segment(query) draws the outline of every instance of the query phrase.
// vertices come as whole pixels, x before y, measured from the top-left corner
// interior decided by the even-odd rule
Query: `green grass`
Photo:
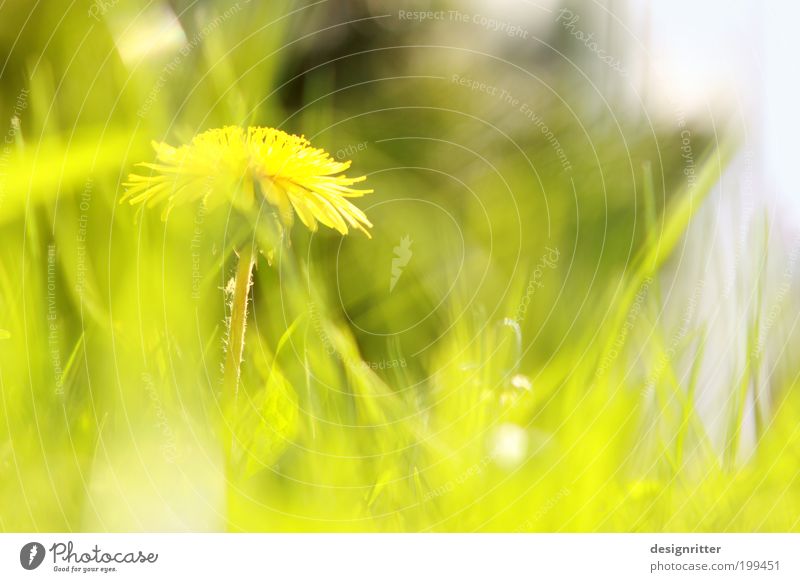
[[[630,121],[602,124],[579,98],[582,80],[573,70],[550,70],[556,92],[487,58],[458,59],[451,49],[404,49],[419,78],[402,78],[380,52],[350,55],[350,41],[364,50],[411,39],[410,31],[367,36],[349,27],[342,41],[330,29],[293,44],[289,42],[326,26],[324,9],[281,18],[291,8],[271,3],[233,16],[171,75],[144,117],[135,114],[169,61],[154,59],[132,69],[117,57],[107,28],[86,28],[85,7],[68,10],[63,24],[42,20],[38,32],[27,28],[2,79],[3,120],[22,86],[31,91],[2,179],[0,274],[0,530],[444,531],[797,531],[800,506],[797,368],[787,365],[764,386],[755,344],[763,330],[764,292],[753,299],[747,345],[719,407],[728,427],[720,443],[697,410],[702,373],[714,348],[699,317],[679,328],[666,315],[662,274],[684,250],[684,236],[738,148],[734,132],[718,142],[696,130],[697,180],[687,188],[675,128]],[[230,296],[227,291],[241,240],[224,207],[206,215],[193,206],[174,210],[167,221],[118,203],[124,178],[136,162],[151,158],[150,139],[180,143],[203,129],[231,123],[272,125],[303,134],[332,152],[364,142],[349,156],[377,193],[358,202],[374,222],[373,239],[295,229],[269,260],[257,257],[237,408],[231,412],[223,401],[223,378]],[[492,98],[449,83],[451,73],[494,80],[532,103],[559,140],[573,167],[565,173],[557,153],[536,127]],[[390,292],[393,250],[405,235],[413,239],[411,258]],[[768,389],[770,397],[757,405],[758,440],[749,448],[747,402]],[[182,20],[191,38],[203,17],[190,6]],[[341,61],[315,69],[326,41]]]

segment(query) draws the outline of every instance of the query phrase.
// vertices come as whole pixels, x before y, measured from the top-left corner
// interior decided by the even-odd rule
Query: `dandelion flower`
[[[275,128],[226,126],[199,134],[189,144],[177,147],[161,142],[153,142],[157,162],[138,164],[153,171],[148,175],[131,174],[123,186],[127,189],[123,199],[133,204],[145,204],[150,207],[165,203],[164,217],[178,204],[201,200],[209,207],[228,200],[241,210],[257,208],[263,198],[276,209],[282,223],[288,227],[292,225],[295,213],[310,231],[316,231],[319,222],[346,235],[351,227],[369,235],[368,229],[372,226],[365,214],[348,199],[373,192],[351,188],[354,184],[364,181],[365,176],[351,178],[343,174],[350,166],[351,161],[337,161],[323,149],[312,147],[304,137],[289,134]]]
[[[321,223],[346,235],[351,227],[370,236],[368,230],[372,225],[363,212],[347,199],[373,192],[365,189],[354,189],[354,185],[365,180],[365,176],[347,177],[344,173],[350,166],[350,161],[337,161],[322,149],[313,147],[304,137],[288,134],[275,128],[227,126],[223,128],[209,130],[194,137],[190,143],[177,147],[161,142],[153,142],[157,161],[138,164],[151,171],[144,175],[133,173],[123,185],[127,189],[121,200],[150,207],[164,204],[163,219],[176,205],[201,201],[207,209],[226,202],[243,213],[257,212],[265,201],[274,208],[280,224],[290,228],[296,215],[313,232]],[[237,401],[244,354],[249,295],[253,281],[252,274],[258,260],[260,240],[256,236],[237,244],[235,274],[226,288],[230,296],[221,395],[227,430],[225,452],[227,474],[229,478],[236,472],[233,450],[235,436],[230,428],[238,423]]]
[[[151,171],[146,175],[130,173],[122,200],[151,207],[164,204],[163,218],[177,205],[201,200],[207,208],[226,202],[243,212],[257,211],[265,200],[275,209],[281,223],[290,228],[296,215],[311,230],[316,232],[319,222],[346,235],[351,227],[370,236],[368,230],[372,225],[363,212],[347,199],[373,192],[352,187],[365,180],[365,176],[351,178],[343,174],[350,166],[350,161],[336,161],[324,149],[314,148],[304,137],[289,134],[275,128],[227,126],[202,132],[188,144],[177,147],[161,142],[153,142],[157,161],[138,164]],[[224,368],[224,391],[227,402],[235,404],[244,349],[248,299],[258,252],[254,239],[237,249],[238,261],[235,276],[231,282],[230,316],[227,320],[227,347]]]

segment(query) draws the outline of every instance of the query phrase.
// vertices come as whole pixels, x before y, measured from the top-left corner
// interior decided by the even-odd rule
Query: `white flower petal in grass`
[[[513,423],[507,423],[501,425],[495,429],[490,438],[492,456],[496,464],[501,467],[507,469],[512,469],[518,466],[524,459],[527,454],[529,441],[528,435],[525,429]]]
[[[523,390],[530,391],[532,388],[532,383],[529,377],[522,374],[515,374],[511,380],[511,384],[516,388]]]

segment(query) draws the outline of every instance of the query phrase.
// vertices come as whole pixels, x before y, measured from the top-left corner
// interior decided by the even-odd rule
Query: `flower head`
[[[260,195],[275,208],[283,224],[290,227],[295,213],[310,230],[315,231],[319,222],[346,235],[350,226],[369,235],[367,228],[372,226],[364,213],[347,199],[364,195],[373,191],[355,189],[350,186],[366,179],[365,175],[351,179],[341,173],[350,167],[350,161],[335,161],[325,150],[312,147],[304,137],[289,134],[273,128],[228,126],[223,128],[209,130],[196,136],[189,144],[177,147],[161,142],[153,142],[157,162],[137,164],[153,171],[149,176],[131,174],[123,185],[127,189],[123,199],[133,204],[143,203],[150,207],[165,202],[164,217],[176,205],[201,199],[209,207],[227,199],[237,207],[244,210],[256,207]]]

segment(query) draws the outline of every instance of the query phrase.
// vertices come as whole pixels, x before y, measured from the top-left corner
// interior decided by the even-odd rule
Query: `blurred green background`
[[[557,2],[498,15],[488,5],[435,2],[78,1],[70,3],[14,1],[0,3],[0,115],[5,136],[0,164],[0,468],[0,527],[4,531],[483,531],[794,531],[800,529],[797,364],[786,336],[777,336],[781,353],[766,374],[761,340],[780,332],[779,325],[765,326],[771,298],[759,275],[733,294],[746,310],[745,328],[721,393],[704,394],[703,374],[715,367],[698,296],[717,302],[713,271],[698,281],[681,269],[685,255],[704,251],[684,237],[746,141],[741,121],[723,117],[710,126],[678,111],[652,116],[630,75],[608,66],[575,33]],[[375,193],[357,201],[373,222],[372,238],[295,228],[270,265],[264,256],[257,264],[245,350],[241,407],[233,422],[222,414],[221,381],[235,244],[228,209],[177,208],[167,220],[118,203],[125,178],[136,162],[152,160],[151,139],[179,145],[205,129],[237,124],[270,126],[303,135],[338,159],[353,159],[352,175],[366,174]],[[581,30],[606,30],[597,41],[625,55],[624,32],[589,3],[572,3]],[[748,246],[763,267],[770,227],[756,211]],[[714,421],[697,410],[700,398],[710,398]],[[232,452],[224,445],[231,429],[236,437]]]

